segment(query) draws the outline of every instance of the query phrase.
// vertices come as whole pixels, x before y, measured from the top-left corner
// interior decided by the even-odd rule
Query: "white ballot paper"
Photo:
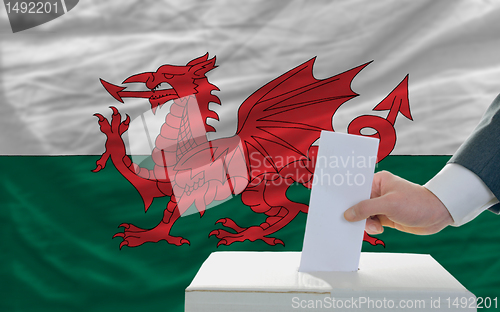
[[[315,168],[314,177],[299,270],[303,272],[326,271],[357,271],[360,257],[365,225],[365,220],[352,223],[345,220],[343,216],[345,210],[357,203],[370,197],[371,190],[378,149],[379,140],[374,138],[332,132],[322,131]]]

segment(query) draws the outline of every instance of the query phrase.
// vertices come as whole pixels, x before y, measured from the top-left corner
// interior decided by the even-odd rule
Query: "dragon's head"
[[[130,76],[123,81],[123,83],[144,83],[149,91],[123,91],[125,87],[116,86],[101,79],[101,82],[107,91],[118,101],[123,102],[122,97],[135,97],[148,98],[153,112],[154,113],[158,107],[170,100],[198,94],[206,84],[207,79],[206,73],[215,68],[215,57],[208,59],[208,53],[189,62],[185,66],[169,65],[162,65],[154,72],[146,72]]]

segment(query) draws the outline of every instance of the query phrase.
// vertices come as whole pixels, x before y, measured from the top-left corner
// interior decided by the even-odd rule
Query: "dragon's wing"
[[[332,118],[337,109],[346,101],[358,95],[352,91],[350,86],[353,79],[368,63],[362,65],[330,78],[317,80],[312,73],[315,57],[266,84],[246,99],[239,109],[237,134],[241,140],[246,153],[245,157],[252,178],[264,173],[273,172],[278,172],[286,166],[296,161],[309,160],[307,154],[310,147],[319,137],[321,130],[333,131]]]

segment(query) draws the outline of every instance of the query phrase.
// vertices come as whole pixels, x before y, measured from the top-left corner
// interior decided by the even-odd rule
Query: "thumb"
[[[380,197],[374,198],[362,201],[346,210],[344,213],[344,217],[347,221],[351,222],[360,221],[368,218],[368,217],[382,214],[386,214],[389,206],[384,195]]]

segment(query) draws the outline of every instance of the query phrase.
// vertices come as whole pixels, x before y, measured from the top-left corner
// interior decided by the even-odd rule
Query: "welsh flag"
[[[472,131],[489,105],[500,91],[499,35],[500,3],[464,0],[436,1],[116,1],[5,1],[0,11],[0,207],[1,255],[0,311],[184,311],[184,291],[210,252],[238,250],[269,251],[301,251],[316,145],[315,135],[324,129],[381,138],[383,148],[376,170],[386,170],[422,185],[435,175]],[[496,298],[500,292],[499,277],[498,218],[487,211],[460,228],[450,227],[433,236],[417,236],[388,229],[363,243],[363,251],[430,254],[476,296]]]

